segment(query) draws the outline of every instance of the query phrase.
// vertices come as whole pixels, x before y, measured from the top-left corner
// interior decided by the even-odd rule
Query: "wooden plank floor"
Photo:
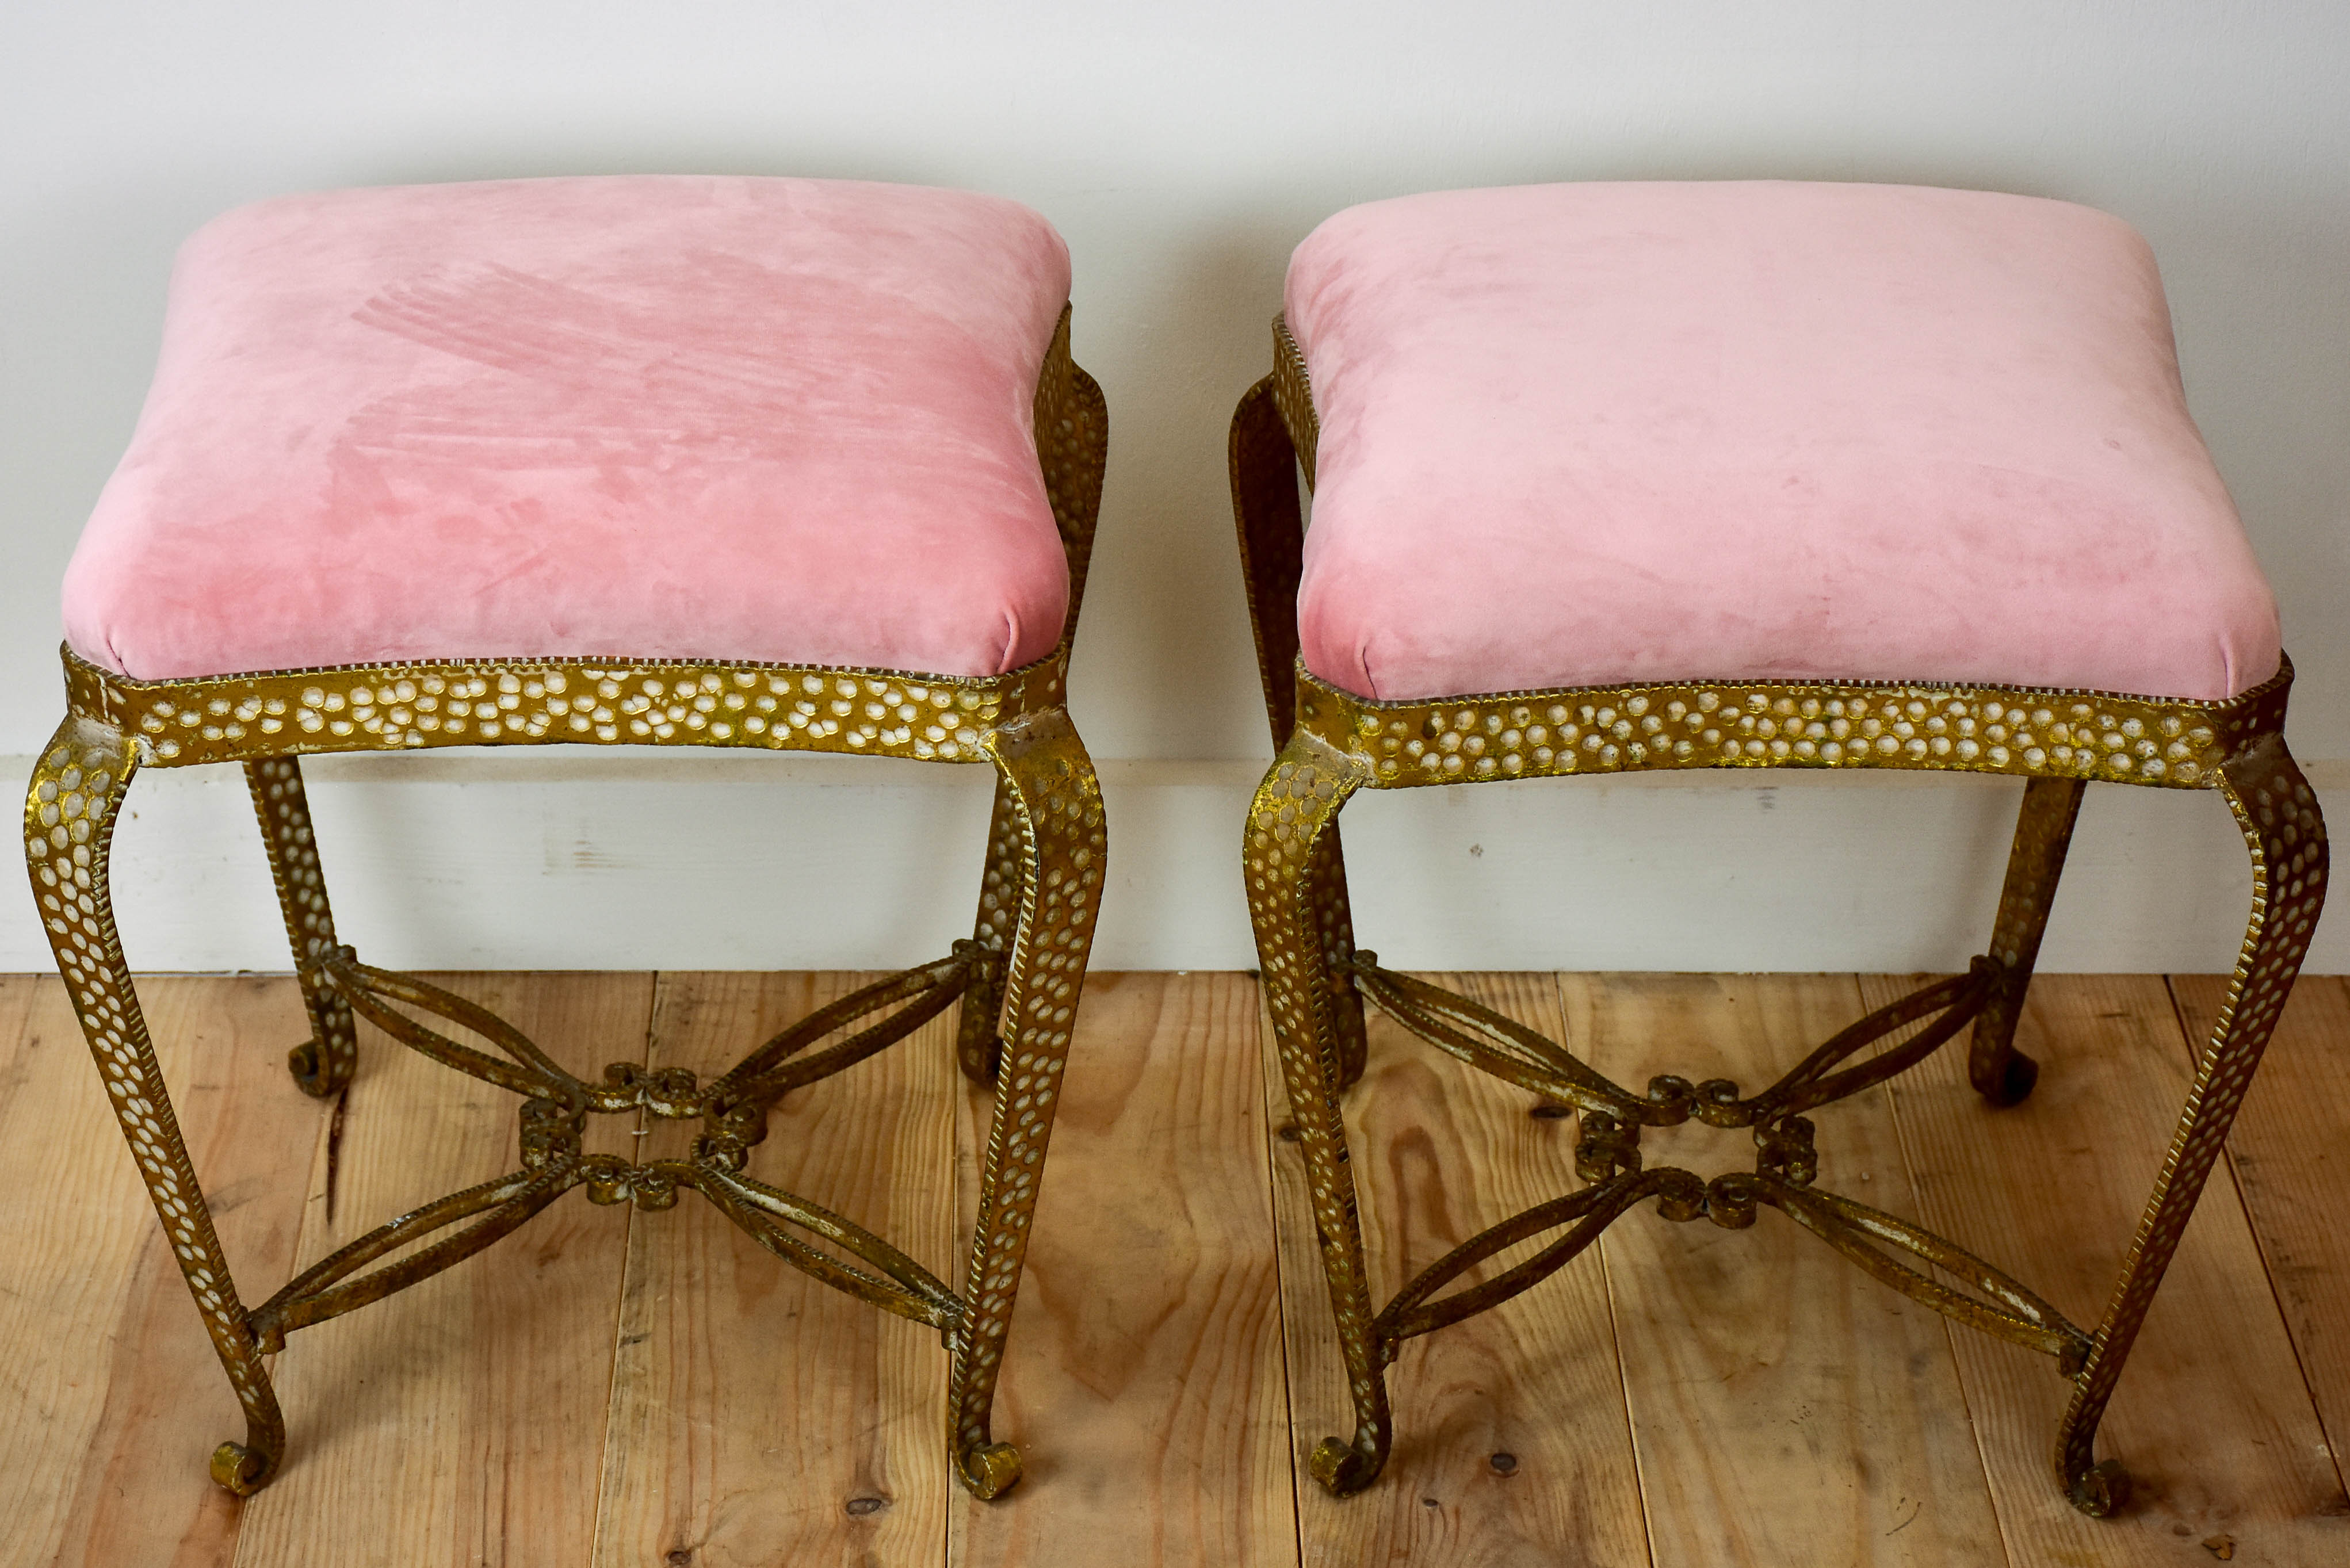
[[[567,1198],[513,1239],[407,1294],[298,1334],[276,1363],[293,1438],[282,1478],[244,1504],[211,1487],[204,1456],[234,1428],[234,1407],[144,1201],[57,981],[0,976],[0,1425],[19,1441],[0,1483],[0,1567],[497,1564],[524,1568],[733,1568],[755,1564],[1274,1565],[2156,1564],[2350,1563],[2350,1508],[2335,1444],[2350,1439],[2350,981],[2304,980],[2126,1376],[2105,1431],[2139,1488],[2126,1518],[2086,1521],[2054,1496],[2046,1459],[2064,1386],[2043,1359],[1963,1331],[1877,1286],[1774,1214],[1740,1233],[1632,1214],[1550,1282],[1492,1313],[1408,1345],[1391,1375],[1399,1437],[1387,1475],[1362,1497],[1331,1501],[1303,1474],[1303,1452],[1348,1426],[1297,1150],[1246,976],[1097,975],[1089,987],[997,1410],[998,1433],[1022,1445],[1027,1479],[1002,1503],[979,1505],[948,1480],[938,1455],[945,1361],[933,1337],[789,1272],[694,1200],[643,1216]],[[2044,1069],[2026,1106],[1993,1114],[1968,1093],[1957,1054],[1818,1115],[1823,1187],[1920,1218],[2093,1322],[2221,990],[2210,977],[2043,977],[2018,1036]],[[494,1175],[513,1160],[511,1101],[368,1035],[359,1078],[339,1108],[304,1099],[280,1067],[301,1015],[287,980],[156,979],[143,988],[166,1075],[248,1298],[413,1201]],[[1482,1225],[1571,1188],[1574,1127],[1373,1021],[1371,1068],[1347,1102],[1375,1286],[1384,1293]],[[988,1102],[952,1070],[952,1015],[781,1107],[753,1170],[884,1231],[940,1277],[957,1282]],[[1878,976],[1444,976],[1630,1084],[1664,1070],[1759,1085],[1908,981]],[[710,1069],[859,981],[843,974],[440,976],[513,1019],[577,1072],[624,1059]],[[1712,1171],[1742,1164],[1742,1140],[1693,1126],[1651,1136],[1648,1157]],[[679,1128],[605,1126],[595,1147],[667,1152]]]

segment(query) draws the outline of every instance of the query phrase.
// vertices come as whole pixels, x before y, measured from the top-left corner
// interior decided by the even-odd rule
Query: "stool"
[[[187,243],[175,271],[158,372],[134,439],[82,536],[65,582],[67,715],[33,774],[26,835],[35,893],[102,1079],[247,1425],[212,1459],[214,1480],[248,1495],[277,1472],[286,1432],[264,1360],[291,1332],[383,1298],[483,1250],[571,1189],[650,1211],[694,1189],[771,1252],[827,1284],[938,1331],[951,1358],[946,1432],[955,1474],[983,1499],[1015,1483],[1019,1455],[990,1436],[990,1411],[1089,948],[1107,851],[1098,785],[1064,704],[1065,674],[1100,494],[1107,421],[1099,387],[1068,358],[1068,253],[1043,218],[1008,201],[920,188],[791,179],[607,178],[351,191],[265,202],[220,218]],[[868,986],[775,1035],[714,1080],[620,1062],[584,1083],[504,1022],[442,989],[363,964],[335,932],[303,792],[301,754],[557,742],[752,748],[993,765],[998,778],[976,929],[948,956]],[[389,1221],[249,1308],[232,1281],[156,1064],[109,906],[108,844],[137,770],[243,763],[281,901],[312,1034],[289,1058],[303,1090],[334,1096],[353,1075],[358,1016],[439,1063],[520,1096],[517,1169]],[[960,1294],[882,1238],[746,1170],[776,1101],[901,1039],[961,999],[960,1069],[996,1090],[965,1287]],[[590,1112],[698,1120],[691,1158],[633,1163],[581,1149]],[[454,1042],[414,1013],[461,1024],[501,1054]]]
[[[1384,1375],[1401,1343],[1510,1299],[1548,1277],[1645,1199],[1665,1218],[1742,1228],[1772,1206],[1898,1291],[1972,1327],[2052,1355],[2074,1386],[2054,1448],[2056,1480],[2082,1511],[2104,1516],[2126,1499],[2127,1473],[2093,1452],[2097,1423],[2296,975],[2322,903],[2328,859],[2320,809],[2282,738],[2289,684],[2270,593],[2185,405],[2162,289],[2145,242],[2115,218],[2056,202],[1958,191],[1769,182],[1559,185],[1406,197],[1339,213],[1297,249],[1274,329],[1274,370],[1243,397],[1231,428],[1231,478],[1276,761],[1253,802],[1243,861],[1268,1005],[1305,1163],[1357,1430],[1317,1446],[1310,1469],[1333,1493],[1367,1486],[1392,1440]],[[1551,1040],[1355,949],[1336,817],[1355,791],[1700,767],[1906,768],[2022,776],[2026,789],[1988,955],[1839,1033],[1767,1089],[1659,1075],[1639,1091],[1614,1085]],[[2237,818],[2254,864],[2252,913],[2231,986],[2102,1322],[2087,1331],[1988,1262],[1902,1219],[1819,1190],[1808,1110],[1890,1079],[1970,1026],[1970,1081],[1993,1106],[2023,1099],[2037,1072],[2012,1040],[2084,791],[2090,781],[2218,792]],[[1374,1311],[1338,1096],[1363,1073],[1365,1000],[1435,1048],[1580,1115],[1575,1190],[1457,1246]],[[1692,1118],[1753,1133],[1755,1169],[1714,1178],[1641,1165],[1640,1130]],[[1544,1237],[1534,1254],[1444,1294],[1470,1271]],[[1297,469],[1315,495],[1311,531],[1301,529]]]

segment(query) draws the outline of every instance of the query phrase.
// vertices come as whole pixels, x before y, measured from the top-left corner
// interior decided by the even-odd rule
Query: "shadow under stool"
[[[2328,864],[2323,817],[2282,738],[2289,685],[2271,593],[2185,405],[2163,294],[2146,243],[2116,218],[2055,201],[1907,187],[1762,182],[1540,186],[1414,196],[1347,210],[1320,226],[1292,258],[1271,373],[1244,396],[1232,423],[1230,472],[1275,760],[1253,802],[1243,861],[1267,1002],[1301,1144],[1357,1428],[1313,1450],[1311,1473],[1342,1495],[1378,1477],[1394,1438],[1384,1375],[1402,1345],[1535,1287],[1647,1199],[1664,1219],[1742,1229],[1773,1207],[1891,1288],[1966,1325],[2051,1356],[2073,1389],[2054,1448],[2054,1480],[2080,1511],[2103,1517],[2127,1501],[2127,1472],[2094,1452],[2097,1425],[2299,970],[2322,904]],[[2025,791],[1988,953],[1835,1035],[1765,1089],[1665,1075],[1627,1089],[1508,1017],[1382,964],[1355,944],[1336,817],[1357,791],[1705,767],[1898,768],[2022,776]],[[2231,984],[2102,1319],[2078,1325],[1990,1262],[1906,1220],[1821,1189],[1809,1111],[1893,1078],[1970,1028],[1968,1076],[1989,1107],[2023,1100],[2039,1071],[2012,1043],[2083,795],[2091,782],[2216,792],[2241,828],[2253,867],[2252,911]],[[1364,1074],[1366,1001],[1432,1047],[1580,1116],[1574,1190],[1461,1242],[1377,1308],[1370,1295],[1340,1096]],[[1642,1163],[1641,1130],[1690,1120],[1751,1132],[1754,1168],[1713,1177]]]
[[[954,1473],[982,1499],[1014,1484],[1021,1461],[989,1419],[1106,869],[1102,800],[1063,695],[1107,450],[1102,392],[1069,358],[1067,250],[1042,217],[1005,200],[910,187],[806,180],[650,177],[528,181],[342,192],[258,203],[207,225],[179,255],[157,376],[134,440],[84,534],[66,581],[68,714],[36,766],[26,811],[33,889],[110,1101],[246,1421],[211,1462],[221,1486],[251,1494],[278,1472],[286,1432],[265,1361],[295,1331],[380,1300],[483,1251],[569,1190],[654,1211],[692,1189],[785,1263],[938,1334],[949,1355],[945,1435]],[[302,754],[552,743],[726,747],[989,765],[998,776],[976,928],[950,955],[871,984],[776,1034],[715,1079],[621,1061],[585,1082],[504,1021],[447,991],[362,963],[335,932],[299,771]],[[109,905],[108,846],[138,770],[238,762],[248,777],[312,1028],[289,1062],[305,1092],[335,1096],[356,1071],[356,1020],[519,1099],[516,1168],[390,1220],[250,1307],[231,1277],[159,1071]],[[996,1092],[966,1275],[959,1292],[868,1229],[750,1174],[777,1101],[888,1047],[961,1001],[960,1068]],[[690,1158],[634,1162],[582,1149],[588,1115],[637,1113],[700,1123]],[[452,1039],[427,1019],[473,1033],[495,1052]]]

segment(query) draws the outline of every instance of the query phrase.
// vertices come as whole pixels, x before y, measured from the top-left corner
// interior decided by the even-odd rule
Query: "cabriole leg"
[[[337,940],[297,759],[288,756],[246,762],[244,769],[286,929],[312,1036],[288,1053],[288,1065],[303,1092],[323,1097],[337,1094],[349,1082],[356,1066],[356,1022],[348,1000],[325,982],[320,965],[336,951]]]
[[[985,739],[1014,805],[1021,846],[1016,926],[1004,974],[1005,1059],[997,1072],[995,1113],[984,1158],[963,1317],[952,1336],[948,1436],[952,1467],[966,1487],[983,1501],[999,1496],[1019,1480],[1020,1458],[1013,1445],[991,1441],[990,1413],[1081,992],[1106,867],[1106,826],[1099,789],[1088,756],[1064,712],[1054,711],[1017,721]]]
[[[68,716],[36,763],[27,799],[26,843],[33,887],[57,960],[99,1071],[164,1231],[246,1417],[246,1440],[222,1444],[211,1459],[213,1479],[234,1493],[251,1494],[273,1478],[284,1449],[284,1422],[185,1148],[122,954],[110,907],[107,861],[119,805],[138,763],[122,732],[96,720]]]
[[[1252,387],[1235,410],[1229,436],[1229,461],[1240,552],[1273,742],[1277,751],[1288,743],[1295,726],[1295,666],[1299,647],[1295,604],[1302,571],[1303,519],[1298,497],[1296,452],[1275,403],[1273,377]],[[1367,1046],[1362,1002],[1347,965],[1354,951],[1351,917],[1339,832],[1334,821],[1316,843],[1310,872],[1315,923],[1327,955],[1332,1027],[1337,1032],[1339,1088],[1351,1087],[1365,1069]]]
[[[1254,796],[1243,849],[1243,866],[1264,991],[1291,1110],[1304,1154],[1324,1265],[1357,1424],[1353,1438],[1327,1438],[1314,1449],[1308,1469],[1324,1488],[1340,1496],[1359,1490],[1378,1477],[1393,1439],[1381,1348],[1376,1340],[1357,1199],[1339,1105],[1343,1050],[1320,916],[1313,902],[1322,889],[1315,851],[1347,799],[1364,782],[1358,765],[1308,732],[1295,732]]]
[[[2037,1080],[2037,1063],[2012,1048],[2012,1041],[2086,785],[2081,779],[2032,778],[2026,784],[1989,955],[2000,968],[1982,1010],[1973,1023],[1968,1071],[1972,1086],[1994,1106],[2013,1106],[2027,1097]]]
[[[1019,908],[1026,849],[1018,802],[1008,781],[999,778],[995,790],[983,886],[972,940],[993,955],[993,961],[975,971],[962,998],[956,1048],[959,1065],[965,1076],[976,1084],[993,1083],[1001,1056],[1000,1016],[1013,929]]]
[[[1343,1093],[1359,1081],[1367,1068],[1367,1043],[1363,1000],[1356,988],[1350,964],[1356,951],[1338,823],[1331,819],[1310,852],[1306,872],[1307,901],[1322,947],[1328,1002],[1328,1023],[1335,1035],[1336,1086]]]
[[[2247,936],[2210,1041],[2202,1054],[2177,1129],[2061,1427],[2054,1459],[2059,1481],[2076,1507],[2095,1517],[2110,1513],[2126,1501],[2129,1478],[2117,1463],[2095,1459],[2095,1434],[2135,1338],[2218,1156],[2300,968],[2322,907],[2328,871],[2327,839],[2317,800],[2278,735],[2271,735],[2224,765],[2220,785],[2246,838],[2253,866],[2253,894]]]

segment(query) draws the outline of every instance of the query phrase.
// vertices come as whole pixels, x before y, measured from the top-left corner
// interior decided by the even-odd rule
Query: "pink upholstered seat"
[[[2120,220],[2060,202],[1927,188],[1764,182],[1557,185],[1431,194],[1364,205],[1331,217],[1299,247],[1289,271],[1286,316],[1309,368],[1322,435],[1299,606],[1303,659],[1314,674],[1357,694],[1389,700],[1679,679],[1861,679],[2013,683],[2215,700],[2241,693],[2279,668],[2274,603],[2183,400],[2165,300],[2148,247]]]
[[[608,655],[823,663],[961,675],[1000,674],[1047,653],[1062,632],[1068,576],[1029,429],[1036,379],[1069,286],[1066,248],[1039,215],[1003,199],[912,187],[786,179],[632,177],[547,180],[351,191],[271,201],[227,214],[187,242],[173,278],[159,369],[132,444],[88,525],[65,582],[67,636],[84,658],[140,679],[452,657]]]

